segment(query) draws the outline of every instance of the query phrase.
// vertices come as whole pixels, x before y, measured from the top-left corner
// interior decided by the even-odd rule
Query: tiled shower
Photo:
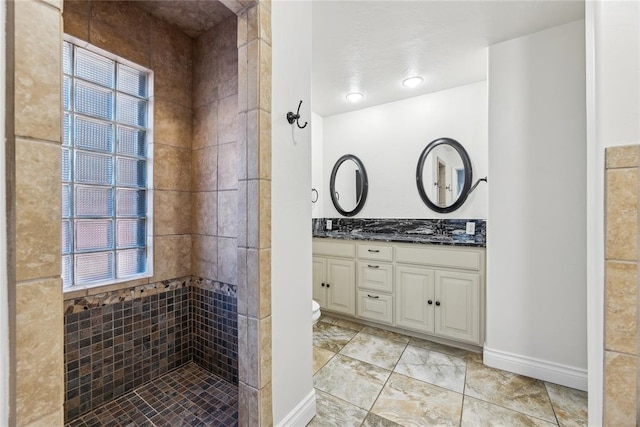
[[[69,422],[191,361],[232,384],[238,385],[237,257],[238,247],[238,143],[238,73],[237,16],[232,13],[211,29],[193,38],[128,2],[65,1],[63,10],[64,32],[150,69],[154,72],[153,198],[154,202],[154,274],[152,278],[102,288],[69,292],[64,294],[65,422]]]

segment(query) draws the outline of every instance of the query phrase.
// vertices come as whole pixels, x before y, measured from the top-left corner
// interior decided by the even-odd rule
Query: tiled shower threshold
[[[67,423],[66,427],[131,426],[200,426],[236,426],[238,415],[238,387],[209,372],[192,361],[146,384]]]

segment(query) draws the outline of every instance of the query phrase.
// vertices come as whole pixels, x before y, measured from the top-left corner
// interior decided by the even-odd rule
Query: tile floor
[[[180,426],[213,426],[217,427],[237,426],[237,403],[238,395],[237,386],[229,383],[192,362],[185,365],[110,402],[66,424],[67,427],[119,426],[165,426],[169,427]]]
[[[347,320],[324,316],[314,327],[314,385],[316,389],[317,415],[308,426],[369,426],[389,427],[396,426],[548,426],[587,426],[587,393],[488,367],[482,364],[481,355],[435,343],[361,325]]]

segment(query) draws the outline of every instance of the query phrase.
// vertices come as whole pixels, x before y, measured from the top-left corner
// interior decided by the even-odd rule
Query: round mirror
[[[448,213],[456,210],[464,203],[468,195],[472,180],[472,168],[470,159],[464,147],[458,141],[448,138],[439,138],[428,144],[421,154],[417,167],[416,176],[417,185],[420,196],[426,205],[431,209],[440,213]]]
[[[362,163],[359,158],[351,154],[347,154],[339,158],[333,168],[330,179],[330,186],[331,198],[334,206],[339,213],[344,216],[354,216],[362,209],[366,200],[368,189],[368,181],[366,171]]]

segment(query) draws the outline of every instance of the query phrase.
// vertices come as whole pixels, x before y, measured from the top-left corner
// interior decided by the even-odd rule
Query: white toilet
[[[315,325],[319,319],[321,314],[319,304],[314,300],[312,300],[312,324]]]

